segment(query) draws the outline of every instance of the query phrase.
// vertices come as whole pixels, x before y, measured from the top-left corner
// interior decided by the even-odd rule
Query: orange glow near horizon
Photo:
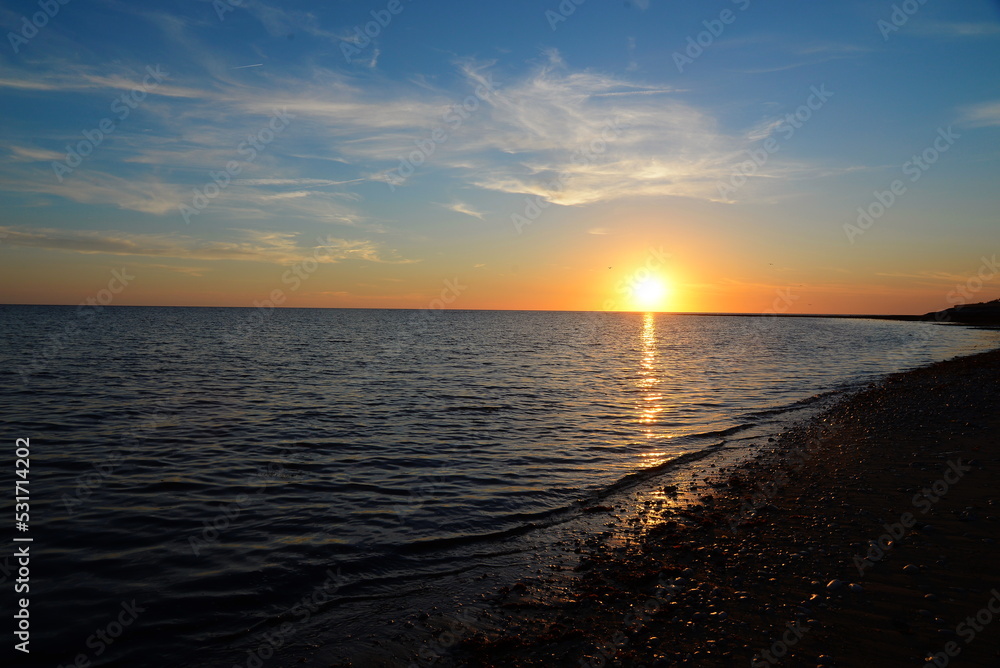
[[[947,273],[916,282],[904,272],[904,264],[890,265],[875,275],[820,266],[818,258],[808,258],[808,264],[765,264],[749,255],[709,251],[694,244],[678,242],[661,255],[651,255],[649,237],[619,242],[594,236],[552,255],[544,245],[524,245],[517,262],[503,262],[492,256],[474,258],[485,262],[473,264],[466,258],[445,263],[374,264],[351,260],[322,264],[298,284],[283,281],[290,267],[281,263],[214,261],[184,262],[63,253],[57,266],[47,262],[41,249],[22,249],[0,266],[1,303],[78,305],[106,288],[115,270],[136,276],[110,305],[254,307],[281,291],[278,307],[423,309],[440,307],[442,291],[447,291],[445,308],[483,310],[557,310],[580,311],[864,314],[921,314],[954,306],[953,296],[977,274],[958,263]],[[969,302],[986,301],[1000,297],[994,280],[969,297]]]

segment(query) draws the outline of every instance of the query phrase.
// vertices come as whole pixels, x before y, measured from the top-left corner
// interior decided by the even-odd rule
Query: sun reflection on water
[[[658,439],[669,438],[669,435],[663,433],[660,423],[661,414],[664,410],[664,397],[662,385],[663,380],[662,371],[659,367],[657,354],[658,344],[656,325],[656,314],[646,312],[643,316],[643,324],[641,334],[641,356],[637,384],[639,391],[639,400],[637,405],[638,421],[647,439]],[[665,453],[658,451],[646,453],[642,456],[650,462],[661,460]]]

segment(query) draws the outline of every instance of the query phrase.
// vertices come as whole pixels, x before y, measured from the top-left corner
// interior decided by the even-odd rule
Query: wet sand
[[[506,585],[488,600],[486,609],[451,629],[439,628],[414,651],[411,665],[526,666],[739,666],[907,666],[920,665],[1000,666],[1000,570],[997,551],[1000,529],[996,492],[1000,476],[1000,350],[894,375],[841,401],[813,419],[759,444],[755,454],[737,463],[709,464],[704,478],[685,490],[667,484],[635,493],[633,504],[613,502],[590,509],[595,524],[607,529],[564,546],[572,565],[553,565],[554,572]]]

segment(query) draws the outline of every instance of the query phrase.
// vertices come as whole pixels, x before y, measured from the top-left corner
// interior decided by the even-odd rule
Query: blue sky
[[[779,290],[794,287],[802,296],[791,310],[803,312],[904,312],[944,308],[948,293],[998,250],[997,178],[1000,117],[1000,6],[993,2],[713,2],[420,2],[157,2],[5,2],[0,13],[6,36],[0,55],[3,132],[0,144],[2,302],[77,303],[100,288],[111,270],[127,265],[138,277],[115,303],[247,305],[281,288],[292,305],[426,307],[445,280],[459,278],[468,285],[456,308],[600,308],[644,262],[651,248],[665,248],[672,258],[660,268],[672,288],[676,310],[760,311]],[[849,230],[896,179],[906,188],[867,230]],[[310,257],[322,260],[293,291],[280,277]],[[936,158],[913,182],[904,165],[937,142]],[[997,297],[999,278],[972,301]]]

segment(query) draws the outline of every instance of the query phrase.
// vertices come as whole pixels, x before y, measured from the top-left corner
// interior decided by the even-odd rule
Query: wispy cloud
[[[29,69],[8,67],[0,68],[0,89],[5,88],[41,92],[65,93],[70,92],[99,92],[112,95],[116,92],[126,92],[141,86],[144,80],[155,81],[149,78],[152,69],[162,81],[157,86],[148,88],[147,94],[160,97],[196,99],[203,97],[204,91],[195,88],[176,85],[170,81],[170,72],[154,63],[148,64],[149,70],[142,66],[127,66],[119,63],[99,69],[80,63],[62,60],[54,60],[44,69],[33,68]]]
[[[737,71],[753,74],[767,74],[805,67],[811,67],[833,61],[859,58],[871,53],[873,48],[865,45],[825,40],[817,40],[806,42],[790,41],[786,38],[775,35],[756,35],[756,36],[733,41],[742,42],[744,46],[765,37],[761,46],[768,47],[765,53],[771,55],[764,60],[770,60],[773,64],[754,67],[737,68]]]
[[[338,34],[322,27],[314,14],[310,12],[291,10],[270,5],[259,0],[245,0],[238,5],[259,21],[272,36],[279,37],[288,37],[300,32],[323,38],[336,39]]]
[[[958,274],[946,271],[936,270],[938,271],[908,272],[882,272],[876,273],[877,276],[906,279],[908,284],[914,285],[943,286],[959,284],[964,284],[970,279],[969,275]]]
[[[993,36],[1000,33],[1000,23],[991,21],[975,22],[960,22],[932,21],[921,24],[917,29],[921,33],[927,35],[960,38]]]
[[[121,209],[157,215],[161,215],[177,211],[177,205],[187,194],[180,186],[167,183],[156,177],[140,176],[125,178],[93,170],[81,170],[71,178],[59,184],[50,170],[33,169],[20,172],[5,179],[3,189],[17,192],[59,196],[79,203],[90,204],[111,204]]]
[[[549,50],[533,68],[520,75],[500,75],[492,61],[457,59],[455,65],[464,85],[446,92],[427,80],[369,86],[354,76],[310,65],[297,77],[256,67],[253,80],[233,80],[230,64],[216,64],[199,85],[162,83],[140,109],[142,124],[131,120],[115,131],[113,149],[104,147],[62,184],[44,168],[3,172],[4,189],[64,197],[77,203],[100,204],[155,215],[169,215],[215,172],[237,157],[240,142],[263,127],[275,109],[285,109],[294,119],[287,130],[208,207],[212,214],[260,220],[278,215],[357,226],[366,220],[345,202],[363,182],[376,180],[439,129],[448,139],[436,143],[422,172],[445,172],[461,186],[505,193],[537,195],[560,205],[578,205],[636,196],[676,196],[717,200],[717,183],[730,175],[745,148],[774,129],[772,124],[734,135],[722,131],[712,113],[679,99],[674,89],[594,71],[572,69],[556,50]],[[103,96],[134,87],[143,72],[139,66],[118,65],[111,74],[75,64],[68,71],[50,67],[43,74],[0,70],[0,86],[27,88],[55,96],[71,90]],[[295,28],[326,35],[308,15],[291,15],[257,2],[246,6],[275,35]],[[10,147],[10,163],[56,159],[52,149],[64,146],[73,134],[38,139],[36,147]],[[338,178],[306,178],[299,155],[334,162]],[[497,91],[478,101],[474,111],[456,116],[456,108],[484,83]],[[764,176],[783,178],[801,167],[775,159]],[[157,20],[184,41],[184,22]],[[483,214],[465,206],[451,209],[481,219]],[[121,165],[146,166],[126,172]]]
[[[202,277],[211,270],[207,267],[201,267],[185,265],[160,264],[152,263],[145,263],[143,267],[154,269],[159,269],[196,277]]]
[[[484,113],[470,120],[475,130],[459,137],[451,148],[450,165],[473,184],[492,191],[538,195],[556,204],[577,205],[637,195],[715,197],[715,182],[733,160],[746,139],[726,136],[718,130],[715,118],[670,96],[671,90],[648,86],[599,73],[570,71],[556,52],[550,52],[546,61],[526,77],[506,84]]]
[[[7,148],[12,154],[11,159],[16,161],[33,162],[46,162],[54,160],[60,160],[64,158],[64,155],[54,151],[34,147],[14,146],[12,145]]]
[[[575,205],[637,195],[716,198],[716,182],[730,172],[741,150],[758,137],[724,134],[711,114],[677,99],[672,88],[652,86],[593,71],[572,71],[556,51],[548,51],[537,68],[509,81],[493,80],[492,63],[464,59],[456,62],[470,92],[487,81],[498,91],[482,100],[475,112],[459,117],[453,112],[464,96],[442,91],[424,81],[422,86],[387,86],[375,94],[343,75],[316,68],[306,80],[264,78],[259,87],[218,82],[202,91],[201,103],[186,112],[184,121],[167,128],[180,139],[170,143],[145,140],[130,161],[217,169],[233,152],[221,147],[220,123],[253,127],[253,120],[279,106],[295,116],[295,131],[310,138],[311,153],[354,169],[355,179],[330,180],[329,185],[348,186],[367,180],[380,180],[380,174],[398,164],[400,158],[438,129],[447,133],[447,142],[438,142],[425,170],[446,170],[462,184],[500,192],[538,194],[558,204]],[[257,203],[302,200],[293,194],[282,198],[262,195]]]
[[[448,204],[443,204],[444,207],[452,211],[480,219],[480,220],[484,219],[485,213],[477,211],[462,202],[459,201]]]
[[[627,40],[628,63],[625,70],[631,72],[638,69],[639,67],[636,57],[636,37],[628,37]]]
[[[962,121],[966,124],[975,127],[996,126],[1000,126],[1000,100],[981,103],[962,109]]]
[[[304,188],[314,188],[336,186],[362,182],[366,179],[352,179],[340,181],[326,179],[304,178],[289,179],[269,178],[259,178],[257,179],[237,179],[233,181],[234,185],[255,186],[292,186]]]
[[[106,254],[110,255],[209,260],[232,260],[290,264],[312,256],[320,245],[330,261],[361,260],[379,263],[408,263],[413,262],[382,250],[375,242],[367,240],[351,240],[328,237],[310,247],[301,245],[298,234],[278,231],[229,230],[230,240],[207,240],[179,234],[130,234],[117,231],[81,231],[7,226],[0,229],[6,245],[49,249],[88,254]]]

